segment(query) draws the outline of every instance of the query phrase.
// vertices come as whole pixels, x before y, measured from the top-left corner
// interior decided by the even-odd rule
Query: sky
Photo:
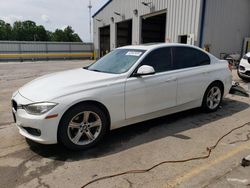
[[[22,21],[27,20],[31,20],[35,22],[39,25],[43,25],[46,29],[46,30],[53,31],[58,28],[63,30],[66,26],[70,25],[81,38],[85,42],[89,42],[91,38],[89,34],[89,12],[88,8],[89,0],[0,0],[0,19],[4,20],[5,22],[13,24],[14,22],[18,20]],[[93,8],[92,9],[92,15],[109,0],[91,0]]]

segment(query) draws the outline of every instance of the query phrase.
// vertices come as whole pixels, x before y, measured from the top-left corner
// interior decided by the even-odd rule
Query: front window
[[[116,49],[102,58],[92,65],[88,67],[88,71],[89,70],[100,72],[111,73],[116,74],[120,74],[128,71],[137,61],[140,57],[144,54],[145,50],[125,49]]]
[[[171,48],[167,47],[166,48],[164,47],[165,48],[160,48],[153,51],[148,54],[143,60],[141,64],[142,65],[147,65],[152,66],[155,70],[156,73],[168,71],[173,70],[172,65]]]

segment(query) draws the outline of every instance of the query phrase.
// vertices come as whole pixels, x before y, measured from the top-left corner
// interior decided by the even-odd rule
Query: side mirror
[[[136,76],[143,76],[155,74],[155,71],[153,67],[151,66],[146,65],[142,65],[141,68],[140,66],[136,73],[133,74]]]

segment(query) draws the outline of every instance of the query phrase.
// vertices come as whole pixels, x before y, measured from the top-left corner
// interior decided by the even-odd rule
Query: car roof
[[[189,47],[199,49],[198,47],[191,45],[186,44],[174,43],[145,43],[147,44],[135,45],[131,45],[118,48],[119,49],[127,49],[142,50],[151,50],[156,48],[165,47],[171,47],[178,46]]]

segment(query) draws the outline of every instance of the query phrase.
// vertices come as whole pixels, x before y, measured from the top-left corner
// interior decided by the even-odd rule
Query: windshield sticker
[[[137,56],[137,57],[141,55],[142,53],[143,52],[133,51],[129,51],[125,54],[128,56]]]

